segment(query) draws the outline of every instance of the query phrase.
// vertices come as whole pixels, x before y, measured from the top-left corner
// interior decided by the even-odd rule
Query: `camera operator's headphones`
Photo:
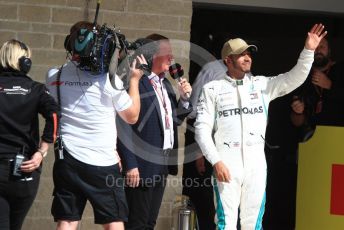
[[[20,71],[26,74],[30,71],[32,64],[32,63],[31,59],[25,56],[21,56],[18,60],[19,67]],[[18,40],[13,40],[15,41],[20,45],[21,49],[25,50],[28,54],[29,52],[29,51],[26,45],[22,42]]]
[[[82,28],[77,31],[76,31],[72,34],[67,35],[64,42],[64,46],[67,51],[73,54],[78,54],[81,56],[89,56],[90,53],[94,43],[95,36],[93,32],[88,29],[84,28]]]

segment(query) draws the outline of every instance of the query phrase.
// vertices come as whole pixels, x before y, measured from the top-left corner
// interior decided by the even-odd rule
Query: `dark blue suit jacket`
[[[157,97],[148,77],[144,75],[140,80],[139,86],[141,106],[139,118],[136,124],[132,125],[127,124],[118,117],[117,127],[118,133],[117,151],[118,151],[123,162],[124,170],[129,170],[133,168],[138,167],[141,179],[153,178],[157,175],[165,175],[169,174],[176,175],[178,171],[177,161],[178,135],[177,125],[180,125],[184,119],[192,110],[191,103],[188,109],[183,108],[182,103],[178,103],[171,84],[166,78],[162,81],[168,93],[169,98],[171,102],[174,134],[174,142],[173,151],[167,156],[163,155],[162,151],[164,140],[163,120],[162,120],[158,98]]]

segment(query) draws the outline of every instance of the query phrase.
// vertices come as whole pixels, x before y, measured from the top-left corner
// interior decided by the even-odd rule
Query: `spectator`
[[[304,84],[296,90],[292,104],[293,113],[291,115],[293,124],[297,126],[305,125],[306,127],[315,123],[318,125],[323,125],[344,126],[344,70],[343,63],[337,63],[331,59],[331,49],[327,39],[323,39],[315,51],[314,58],[314,62],[309,76]]]

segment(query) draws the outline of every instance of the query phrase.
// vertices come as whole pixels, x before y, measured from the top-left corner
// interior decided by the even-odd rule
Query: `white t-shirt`
[[[108,74],[97,75],[93,75],[88,72],[78,69],[73,62],[69,62],[63,66],[60,82],[56,81],[58,70],[57,68],[50,69],[47,74],[46,83],[52,95],[57,101],[57,84],[60,84],[61,112],[61,130],[64,146],[71,155],[78,160],[91,165],[102,166],[108,166],[118,163],[119,159],[116,149],[116,141],[117,137],[116,124],[116,111],[122,111],[128,108],[132,105],[132,100],[125,90],[116,90],[111,85]],[[123,88],[123,82],[116,76],[116,82],[120,89]]]

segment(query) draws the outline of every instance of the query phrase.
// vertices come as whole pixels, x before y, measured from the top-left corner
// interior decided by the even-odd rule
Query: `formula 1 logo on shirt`
[[[63,84],[65,82],[61,81],[54,81],[50,83],[50,85],[55,86],[59,86]]]
[[[63,86],[61,85],[68,86],[92,86],[92,82],[87,82],[71,81],[54,81],[50,83],[50,85],[55,86]]]

